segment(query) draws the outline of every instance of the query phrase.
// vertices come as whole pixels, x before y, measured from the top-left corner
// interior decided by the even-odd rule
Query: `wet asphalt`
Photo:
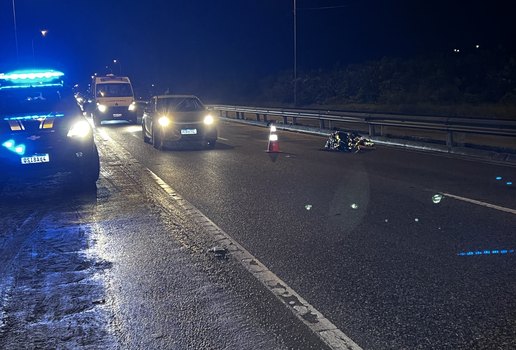
[[[155,173],[261,261],[364,349],[510,349],[516,347],[515,258],[516,241],[514,236],[516,199],[514,185],[507,184],[516,178],[516,169],[508,165],[426,153],[378,147],[374,150],[354,154],[330,153],[321,150],[325,140],[320,137],[284,132],[279,134],[281,154],[266,154],[268,129],[225,123],[220,128],[221,139],[215,150],[159,151],[142,142],[138,126],[106,125],[101,128],[142,165]],[[445,194],[476,201],[471,203]]]
[[[236,257],[218,258],[208,250],[215,245],[209,229],[155,183],[150,170],[264,264],[361,347],[367,349],[514,349],[516,344],[515,223],[516,196],[513,185],[516,169],[507,165],[410,151],[382,148],[356,154],[322,152],[324,138],[280,131],[280,153],[266,153],[268,129],[225,123],[220,128],[220,140],[214,150],[156,150],[142,141],[139,127],[124,124],[100,126],[95,134],[101,153],[102,170],[96,193],[81,194],[70,179],[49,184],[15,185],[2,188],[1,221],[0,347],[9,348],[42,348],[69,347],[139,349],[324,349],[324,345],[286,306],[241,266]],[[71,259],[51,263],[64,250],[71,253]],[[31,272],[46,278],[26,278]],[[73,276],[64,282],[55,276]],[[55,273],[58,265],[67,272]],[[93,291],[89,297],[79,295]]]
[[[86,192],[74,185],[74,179],[65,175],[30,183],[13,180],[2,186],[0,247],[2,263],[0,270],[0,348],[5,349],[240,349],[326,349],[325,345],[272,294],[234,259],[216,256],[208,250],[215,245],[205,226],[193,220],[187,211],[169,198],[142,167],[113,142],[98,140],[102,161],[102,173],[95,193]]]

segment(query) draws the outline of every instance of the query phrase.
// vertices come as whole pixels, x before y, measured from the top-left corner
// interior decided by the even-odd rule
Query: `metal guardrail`
[[[336,123],[345,123],[358,124],[368,127],[369,137],[382,136],[382,127],[392,127],[408,129],[430,130],[436,132],[446,134],[446,146],[450,149],[455,146],[454,137],[457,133],[475,134],[508,137],[516,137],[516,120],[498,119],[488,119],[465,117],[452,117],[405,115],[374,113],[348,112],[313,110],[287,109],[273,109],[254,107],[222,105],[210,105],[209,108],[219,112],[221,117],[229,117],[232,112],[236,119],[244,119],[246,114],[254,114],[257,120],[267,122],[270,116],[283,118],[284,124],[289,124],[289,118],[292,125],[298,125],[298,119],[317,120],[321,130],[332,130]]]

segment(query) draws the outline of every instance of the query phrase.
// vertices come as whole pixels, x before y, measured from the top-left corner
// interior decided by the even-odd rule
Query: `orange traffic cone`
[[[276,133],[276,126],[272,123],[270,127],[270,132],[268,146],[267,152],[270,153],[278,153],[280,152],[279,145],[278,136]]]
[[[279,146],[278,135],[276,134],[270,134],[269,139],[267,152],[270,153],[279,153],[280,151]]]

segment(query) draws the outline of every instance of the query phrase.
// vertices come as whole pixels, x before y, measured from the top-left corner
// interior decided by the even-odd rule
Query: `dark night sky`
[[[146,1],[95,0],[85,1],[55,0],[15,0],[20,60],[29,64],[33,63],[32,45],[34,41],[35,63],[56,66],[64,70],[73,81],[85,82],[93,72],[105,72],[105,65],[111,65],[114,58],[120,61],[123,73],[131,76],[137,85],[146,85],[153,82],[179,90],[195,93],[208,85],[216,86],[229,81],[254,80],[293,68],[293,0],[188,0]],[[501,49],[515,51],[514,26],[514,12],[509,1],[486,1],[330,0],[297,0],[298,16],[298,69],[328,68],[340,64],[354,63],[389,56],[410,56],[449,52],[456,47],[466,51],[478,43],[484,49]],[[0,0],[0,70],[11,68],[16,61],[12,5],[12,0]],[[41,27],[50,30],[46,39],[37,35]]]

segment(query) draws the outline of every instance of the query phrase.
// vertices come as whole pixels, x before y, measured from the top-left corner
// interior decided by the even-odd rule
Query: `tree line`
[[[377,105],[388,109],[388,106],[432,106],[472,106],[489,105],[512,111],[516,110],[516,58],[510,55],[479,51],[467,54],[456,53],[431,57],[401,58],[384,58],[374,61],[340,66],[327,70],[322,69],[300,72],[297,81],[297,105],[301,107],[364,105],[371,106]],[[280,105],[294,105],[294,84],[292,71],[263,79],[253,93],[251,87],[246,90],[254,95],[254,103],[272,103]]]

